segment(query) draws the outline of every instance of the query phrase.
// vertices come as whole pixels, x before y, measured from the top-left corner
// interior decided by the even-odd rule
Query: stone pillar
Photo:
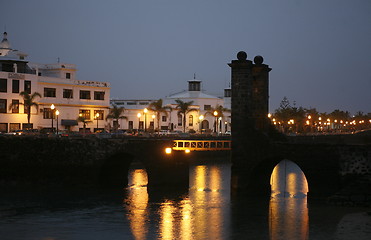
[[[241,184],[241,177],[244,178],[243,182],[247,185],[248,174],[256,164],[254,162],[258,160],[253,157],[257,158],[258,152],[262,150],[260,142],[264,142],[263,133],[268,131],[269,124],[268,115],[268,103],[269,94],[268,89],[269,71],[271,70],[267,65],[263,64],[263,58],[259,56],[254,57],[254,63],[247,59],[247,54],[242,51],[237,54],[237,59],[228,64],[231,68],[232,97],[231,101],[232,119],[232,173],[232,187],[237,188],[245,188]]]

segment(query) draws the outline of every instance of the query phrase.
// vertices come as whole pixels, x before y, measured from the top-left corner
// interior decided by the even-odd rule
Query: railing
[[[174,140],[172,150],[179,151],[216,151],[231,150],[231,141],[229,140]]]

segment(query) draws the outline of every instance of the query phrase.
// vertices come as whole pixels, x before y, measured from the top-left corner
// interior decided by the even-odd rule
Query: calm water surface
[[[322,203],[311,202],[307,203],[307,199],[279,199],[259,198],[231,197],[230,190],[230,178],[231,174],[229,162],[220,164],[196,165],[190,168],[189,194],[156,200],[150,199],[147,192],[147,175],[144,169],[131,169],[129,176],[129,187],[120,193],[113,193],[100,190],[94,191],[34,191],[30,189],[22,191],[7,191],[3,193],[0,202],[0,240],[16,240],[20,239],[35,240],[120,239],[287,239],[333,239],[337,231],[338,223],[344,215],[354,212],[364,211],[365,209],[328,206]]]

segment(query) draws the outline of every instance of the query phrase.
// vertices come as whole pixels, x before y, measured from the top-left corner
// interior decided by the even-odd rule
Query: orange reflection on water
[[[285,240],[290,239],[301,240],[305,240],[309,238],[309,220],[307,204],[307,198],[271,198],[269,206],[269,218],[270,240]]]
[[[189,197],[184,197],[181,201],[167,200],[161,203],[157,211],[159,221],[157,227],[158,239],[222,239],[225,234],[225,230],[229,228],[229,208],[225,206],[229,203],[230,190],[229,186],[230,182],[222,177],[230,178],[230,173],[225,173],[217,166],[209,166],[202,165],[192,167],[190,171],[190,182]],[[131,228],[135,239],[144,239],[148,238],[148,227],[147,225],[150,220],[148,216],[148,197],[146,185],[147,181],[145,170],[138,169],[129,174],[129,183],[130,183],[128,204],[130,204],[129,211],[130,215],[129,217]]]
[[[128,208],[128,216],[132,233],[135,239],[139,240],[146,239],[148,228],[147,224],[148,218],[148,199],[147,186],[148,180],[146,171],[143,169],[135,169],[130,172],[128,178],[129,182],[128,197],[126,201],[129,203]]]
[[[160,210],[160,224],[159,228],[160,236],[161,239],[174,239],[174,227],[175,223],[174,220],[174,216],[177,209],[177,208],[174,207],[173,202],[169,201],[162,204]]]

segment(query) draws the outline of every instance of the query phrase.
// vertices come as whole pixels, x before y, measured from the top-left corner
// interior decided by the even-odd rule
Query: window
[[[80,99],[91,99],[90,92],[91,91],[80,90]]]
[[[71,77],[71,73],[66,73],[66,79],[70,79]]]
[[[12,102],[12,113],[19,113],[19,100],[17,100],[13,99]]]
[[[21,124],[19,123],[11,123],[10,122],[9,127],[10,132],[14,132],[14,131],[22,129],[21,128]]]
[[[224,92],[224,97],[231,97],[231,89],[225,89]]]
[[[129,121],[128,124],[128,128],[131,130],[134,128],[133,125],[134,127],[133,122],[134,121]]]
[[[73,90],[71,89],[63,89],[63,98],[67,98],[72,99],[73,97]]]
[[[136,105],[136,102],[127,102],[127,105]]]
[[[104,111],[102,110],[94,110],[94,119],[97,120],[104,120]],[[97,115],[97,114],[99,114],[98,118]]]
[[[189,126],[193,126],[193,115],[190,115],[189,118]]]
[[[52,119],[53,117],[53,110],[52,112],[51,108],[44,108],[43,113],[43,118],[46,119]]]
[[[7,79],[0,79],[0,92],[7,92]]]
[[[6,123],[0,123],[0,132],[4,132],[3,133],[8,131],[8,124]]]
[[[139,102],[140,105],[149,105],[149,102]]]
[[[24,91],[28,93],[29,94],[31,94],[31,81],[25,80],[24,83]]]
[[[12,93],[19,93],[19,80],[12,80]]]
[[[56,88],[44,88],[44,97],[54,97],[55,99],[56,95]]]
[[[99,91],[94,91],[94,100],[104,100],[104,98],[105,92]]]
[[[0,113],[7,113],[7,100],[5,99],[0,99]]]
[[[180,115],[178,115],[178,126],[182,126],[182,116]]]
[[[162,122],[166,122],[167,120],[167,116],[162,116]]]
[[[211,110],[211,105],[204,105],[204,110]]]
[[[90,120],[90,110],[88,110],[80,109],[79,114],[79,116],[84,118],[86,120]]]

